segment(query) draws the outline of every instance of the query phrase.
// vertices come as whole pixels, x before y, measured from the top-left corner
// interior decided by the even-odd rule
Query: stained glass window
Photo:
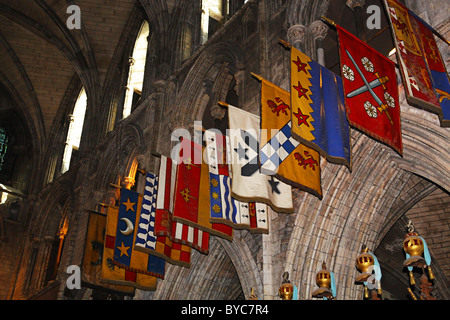
[[[6,155],[8,147],[8,137],[6,129],[0,127],[0,171],[2,170],[6,159]]]

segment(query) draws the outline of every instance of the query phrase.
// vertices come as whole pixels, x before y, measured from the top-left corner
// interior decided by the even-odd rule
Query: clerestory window
[[[78,150],[80,144],[81,138],[85,115],[87,103],[87,96],[84,88],[82,88],[79,95],[74,108],[73,113],[69,117],[69,126],[63,158],[62,167],[61,172],[64,173],[69,170],[71,159],[74,151]]]
[[[201,30],[201,44],[203,44],[224,24],[226,20],[234,14],[244,4],[249,0],[203,0],[202,3]]]
[[[141,96],[145,69],[147,52],[149,31],[149,23],[145,20],[142,25],[136,41],[132,55],[129,59],[130,66],[123,110],[123,118],[128,117],[131,113],[139,100]]]

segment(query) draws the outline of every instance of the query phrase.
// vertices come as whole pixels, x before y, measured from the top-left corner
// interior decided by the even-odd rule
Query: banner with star
[[[268,233],[268,228],[267,205],[262,203],[244,202],[234,199],[231,195],[231,167],[229,151],[230,150],[228,137],[212,130],[205,130],[205,134],[207,157],[208,161],[207,168],[209,175],[207,183],[210,185],[209,201],[210,221],[226,224],[236,229],[246,229],[253,233]]]
[[[136,234],[139,227],[139,218],[142,206],[143,195],[128,189],[120,188],[120,201],[117,221],[117,225],[115,239],[114,261],[113,263],[121,267],[126,268],[164,279],[165,262],[162,258],[134,250],[135,244]]]
[[[128,192],[129,190],[121,188],[120,202],[119,207],[107,206],[107,219],[103,253],[101,279],[102,282],[130,286],[143,290],[152,291],[156,290],[157,284],[157,278],[164,279],[164,264],[158,263],[164,260],[148,254],[134,250],[133,246],[134,233],[136,229],[136,210],[140,207],[139,198],[139,194]],[[132,222],[133,216],[135,220]]]
[[[112,284],[101,283],[101,275],[104,241],[104,237],[106,229],[106,221],[107,217],[105,213],[90,211],[89,215],[85,240],[85,245],[83,253],[82,265],[81,269],[82,273],[81,278],[84,286],[91,288],[101,288],[113,293],[122,294],[133,296],[135,292],[135,287]],[[102,208],[102,210],[106,211],[106,208]]]
[[[259,157],[260,133],[260,117],[230,105],[228,105],[230,149],[231,158],[232,178],[231,186],[232,196],[236,199],[245,202],[261,202],[270,206],[274,211],[279,212],[289,213],[293,212],[293,206],[291,186],[281,181],[273,176],[266,175],[260,172]]]
[[[162,258],[169,263],[186,267],[190,267],[190,247],[183,245],[184,249],[182,251],[181,244],[172,242],[169,237],[155,235],[156,215],[155,211],[158,186],[158,176],[152,173],[148,172],[146,176],[146,184],[145,184],[141,211],[139,219],[139,227],[136,234],[135,249]]]
[[[450,84],[448,74],[434,36],[428,25],[421,19],[406,7],[402,4],[395,0],[385,0],[385,5],[387,9],[397,51],[397,56],[402,76],[408,103],[415,106],[429,111],[438,115],[442,126],[445,127],[450,127]]]
[[[343,86],[349,122],[351,126],[363,132],[370,137],[387,145],[402,155],[403,151],[402,140],[400,110],[395,64],[390,60],[342,28],[337,25]]]
[[[292,127],[291,131],[293,138],[305,145],[317,151],[330,162],[345,165],[351,170],[351,159],[350,130],[343,92],[342,79],[329,70],[319,64],[291,45],[291,98],[290,96]],[[274,100],[264,100],[263,106],[273,101],[271,107],[277,110],[281,107]],[[268,86],[268,93],[272,89]]]
[[[259,77],[262,84],[261,91],[261,128],[267,137],[262,136],[262,146],[260,149],[261,172],[274,176],[282,181],[314,195],[321,199],[322,197],[321,179],[320,156],[318,152],[300,143],[292,137],[291,131],[292,127],[290,101],[290,93],[280,88],[261,77]]]

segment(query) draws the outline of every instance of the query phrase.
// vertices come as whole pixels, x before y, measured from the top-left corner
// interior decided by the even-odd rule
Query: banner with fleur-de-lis
[[[339,26],[336,26],[338,31],[340,58],[343,85],[349,123],[353,127],[363,132],[367,135],[389,146],[402,155],[402,144],[400,110],[397,79],[394,63],[390,60]]]
[[[173,227],[173,233],[176,241],[181,238],[183,243],[188,245],[205,254],[209,253],[209,241],[210,233],[232,241],[232,227],[216,223],[211,223],[209,219],[209,210],[203,210],[203,202],[208,198],[209,192],[205,192],[202,187],[208,179],[206,163],[205,165],[201,159],[204,157],[198,157],[195,155],[202,155],[202,145],[196,143],[183,137],[181,144],[180,157],[177,162],[177,172],[174,195],[174,206],[172,219],[174,224]],[[201,161],[198,164],[196,160]],[[206,183],[206,187],[210,184]]]

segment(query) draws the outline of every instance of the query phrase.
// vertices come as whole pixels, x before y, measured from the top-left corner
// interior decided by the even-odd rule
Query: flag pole
[[[321,20],[330,26],[334,27],[334,28],[336,27],[336,23],[332,20],[324,16],[321,16]]]
[[[281,39],[279,39],[279,41],[285,48],[290,49],[292,48],[292,45],[288,42]]]
[[[251,75],[257,79],[257,80],[262,81],[263,79],[263,77],[259,75],[252,72],[251,71]]]
[[[220,101],[218,101],[218,104],[219,106],[227,108],[229,105],[228,103]]]

